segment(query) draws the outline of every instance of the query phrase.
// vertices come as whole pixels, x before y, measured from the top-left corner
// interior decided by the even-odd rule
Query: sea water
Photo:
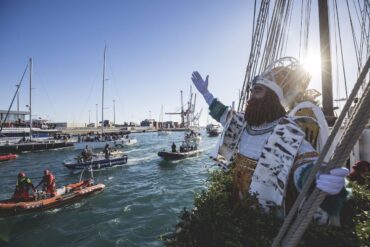
[[[195,194],[206,188],[209,175],[212,170],[216,168],[209,155],[215,146],[217,138],[208,136],[202,131],[202,141],[199,146],[204,152],[196,157],[173,162],[163,161],[156,153],[165,149],[169,151],[173,141],[179,146],[184,137],[184,132],[173,132],[167,136],[159,136],[154,132],[131,135],[138,139],[138,144],[123,149],[128,156],[128,161],[127,165],[94,172],[93,175],[96,183],[102,183],[106,185],[105,191],[64,207],[36,213],[4,218],[0,218],[0,246],[129,246],[165,246],[159,239],[160,235],[173,231],[176,224],[179,220],[178,215],[184,207],[192,208]],[[20,154],[18,159],[0,163],[0,200],[10,198],[14,190],[18,172],[22,170],[31,178],[35,187],[41,179],[45,168],[49,169],[55,174],[57,185],[61,186],[78,181],[80,177],[79,173],[73,174],[61,164],[64,160],[76,157],[82,150],[76,151],[71,148],[57,150],[33,152]]]

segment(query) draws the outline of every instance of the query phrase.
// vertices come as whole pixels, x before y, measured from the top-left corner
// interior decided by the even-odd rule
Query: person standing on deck
[[[171,145],[172,152],[176,152],[176,145],[173,141],[172,147]]]
[[[231,169],[233,175],[235,196],[241,200],[247,194],[256,194],[259,204],[267,210],[272,207],[279,207],[280,216],[284,216],[288,213],[304,183],[318,156],[317,152],[305,138],[305,134],[296,123],[293,117],[287,117],[284,106],[291,107],[291,103],[298,94],[307,87],[310,77],[298,63],[288,63],[292,60],[287,59],[288,64],[284,64],[284,58],[273,63],[260,75],[254,78],[250,92],[250,96],[244,113],[238,113],[222,104],[208,89],[208,74],[204,80],[196,70],[192,75],[192,80],[196,88],[203,96],[209,106],[210,114],[213,118],[222,124],[225,130],[218,148],[218,152],[215,156],[221,155],[227,162],[219,165],[225,170]],[[329,194],[315,218],[321,224],[330,223],[337,224],[335,219],[339,214],[341,202],[345,198],[346,192],[344,188],[345,178],[348,174],[348,170],[344,168],[331,169],[330,174],[317,174],[316,187]]]
[[[85,148],[81,153],[81,154],[83,162],[90,161],[92,160],[93,153],[92,152],[88,145],[87,144]]]
[[[105,155],[105,157],[107,160],[110,156],[111,152],[109,144],[106,144],[104,150],[103,151]]]

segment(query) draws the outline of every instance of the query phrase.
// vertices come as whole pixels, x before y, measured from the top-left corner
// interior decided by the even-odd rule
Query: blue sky
[[[91,122],[95,122],[96,114],[96,104],[99,104],[99,120],[101,116],[101,98],[103,55],[104,46],[107,45],[107,62],[105,94],[105,119],[113,119],[113,100],[116,101],[116,122],[131,121],[137,122],[150,116],[158,119],[162,104],[166,112],[173,112],[180,108],[180,90],[184,90],[184,101],[187,100],[192,70],[199,70],[202,75],[210,74],[210,90],[227,105],[238,99],[238,92],[242,85],[250,48],[253,1],[229,0],[200,1],[192,0],[182,1],[178,0],[82,1],[51,1],[1,0],[0,5],[0,35],[1,39],[0,54],[0,109],[7,109],[29,57],[33,57],[33,112],[37,117],[48,118],[55,121],[88,122],[90,109]],[[25,110],[29,100],[28,78],[27,76],[20,91],[20,109]],[[198,94],[197,109],[203,109],[201,123],[205,124],[207,117],[207,105]],[[180,121],[179,117],[168,117],[164,120]],[[296,31],[292,29],[290,34],[295,42]]]
[[[149,110],[152,117],[158,118],[162,104],[165,111],[176,111],[180,106],[180,90],[184,90],[186,100],[191,82],[190,77],[193,70],[197,70],[211,74],[211,87],[218,96],[227,102],[236,98],[243,79],[243,71],[247,60],[250,29],[248,19],[249,6],[246,1],[130,1],[72,1],[0,1],[0,34],[2,44],[0,48],[0,80],[1,84],[0,107],[6,110],[15,91],[15,85],[20,78],[29,58],[32,57],[34,62],[33,77],[33,111],[35,115],[57,121],[86,122],[91,110],[91,121],[95,121],[95,111],[97,102],[101,107],[101,90],[103,55],[104,44],[108,46],[107,63],[107,76],[105,102],[106,109],[104,115],[113,120],[113,99],[116,99],[116,122],[131,120],[138,121],[149,116]],[[21,89],[21,109],[26,110],[25,106],[28,102],[28,78]],[[198,97],[197,108],[207,112],[204,100]],[[222,95],[222,81],[225,87],[230,88],[230,94]],[[207,115],[203,113],[203,121]]]

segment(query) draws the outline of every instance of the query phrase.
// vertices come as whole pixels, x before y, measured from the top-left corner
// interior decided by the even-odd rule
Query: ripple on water
[[[179,142],[185,134],[180,132],[164,137],[158,137],[156,133],[137,134],[138,144],[124,149],[128,156],[129,165],[93,173],[96,183],[103,183],[107,186],[103,192],[59,209],[22,216],[0,219],[0,228],[4,223],[9,231],[9,246],[24,246],[28,243],[40,246],[45,244],[57,246],[150,246],[163,246],[162,242],[158,239],[159,235],[171,231],[178,220],[178,214],[183,207],[192,208],[194,200],[194,195],[204,189],[209,175],[209,169],[213,169],[213,163],[204,151],[202,155],[186,160],[181,160],[174,162],[166,162],[156,155],[160,149],[168,149],[173,141]],[[62,164],[63,160],[74,157],[81,152],[70,149],[64,149],[51,152],[39,152],[23,154],[17,159],[0,165],[0,196],[2,200],[8,198],[14,190],[15,179],[19,171],[23,170],[32,178],[34,183],[38,183],[46,166],[56,175],[57,185],[62,185],[74,182],[79,179],[79,174],[72,175]],[[199,147],[207,151],[214,147],[217,140],[205,137]]]

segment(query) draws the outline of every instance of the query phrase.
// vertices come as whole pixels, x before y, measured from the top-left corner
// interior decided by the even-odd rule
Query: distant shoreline
[[[154,128],[146,127],[128,127],[127,129],[121,128],[114,128],[110,127],[112,128],[104,128],[104,133],[116,134],[124,132],[123,133],[125,134],[129,132],[130,133],[141,133],[154,132],[158,132],[158,129]],[[101,128],[56,128],[63,134],[76,135],[81,134],[79,135],[96,134],[98,133],[101,134]],[[188,128],[168,128],[163,130],[169,131],[176,132],[181,132],[189,130]]]

